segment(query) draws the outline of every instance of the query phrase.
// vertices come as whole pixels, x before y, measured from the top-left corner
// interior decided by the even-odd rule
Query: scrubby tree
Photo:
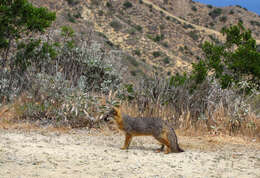
[[[241,22],[236,25],[231,26],[222,30],[223,35],[226,35],[226,42],[223,44],[215,44],[208,42],[204,42],[203,49],[205,58],[200,60],[199,63],[193,65],[193,77],[199,84],[205,79],[207,75],[211,74],[215,78],[220,81],[222,88],[226,88],[232,86],[232,84],[238,84],[242,81],[246,81],[249,85],[249,87],[256,85],[259,89],[260,85],[260,54],[257,48],[256,41],[252,36],[250,30],[245,29]]]
[[[56,16],[54,12],[51,12],[45,8],[42,7],[38,8],[34,6],[26,0],[1,0],[0,3],[0,56],[0,60],[2,63],[2,67],[5,67],[6,63],[9,58],[9,54],[12,48],[15,47],[16,42],[20,39],[30,35],[33,33],[44,32],[46,28],[50,26],[53,21],[55,20]]]

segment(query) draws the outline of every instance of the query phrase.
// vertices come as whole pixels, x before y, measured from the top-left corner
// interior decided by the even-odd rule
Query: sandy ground
[[[0,129],[0,178],[54,177],[61,178],[72,177],[156,177],[233,177],[260,177],[260,145],[256,143],[236,143],[236,141],[226,141],[226,143],[217,142],[217,139],[211,139],[188,137],[179,137],[180,146],[185,149],[185,153],[173,153],[165,155],[164,153],[155,153],[155,149],[159,147],[158,143],[151,137],[135,137],[132,142],[128,151],[120,150],[124,140],[122,134],[109,131],[103,133],[84,130],[73,130],[67,133],[52,132],[46,131],[31,131],[7,130]]]

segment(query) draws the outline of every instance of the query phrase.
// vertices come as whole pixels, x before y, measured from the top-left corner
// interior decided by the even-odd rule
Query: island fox
[[[161,148],[157,150],[158,152],[163,151],[165,144],[167,148],[165,151],[165,154],[172,152],[178,153],[179,152],[185,152],[179,147],[177,137],[173,128],[169,126],[169,124],[165,121],[159,118],[134,118],[127,115],[123,115],[119,109],[119,108],[114,107],[110,112],[106,114],[103,118],[107,122],[111,116],[114,120],[120,130],[124,131],[125,135],[125,141],[124,146],[120,149],[128,149],[129,146],[133,136],[145,136],[150,135],[152,136],[162,144]]]

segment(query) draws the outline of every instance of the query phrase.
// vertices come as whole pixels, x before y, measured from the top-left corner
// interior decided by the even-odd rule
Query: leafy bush
[[[255,21],[251,20],[250,23],[251,25],[260,27],[260,22],[259,21]]]
[[[197,31],[191,31],[187,34],[195,41],[197,41],[199,38],[199,34],[198,36]]]
[[[164,35],[162,34],[158,35],[158,34],[155,36],[153,36],[149,34],[148,33],[147,37],[155,42],[158,42],[164,39]]]
[[[205,79],[209,71],[213,72],[214,76],[220,83],[223,88],[231,87],[233,84],[238,85],[240,82],[245,81],[250,85],[248,89],[257,87],[259,90],[260,86],[260,53],[257,51],[256,42],[251,35],[251,31],[245,29],[241,23],[237,25],[231,26],[230,28],[222,30],[222,33],[226,35],[226,42],[221,45],[219,44],[215,45],[208,42],[205,42],[203,46],[203,50],[205,54],[205,60],[200,60],[198,64],[194,64],[195,78],[200,83]]]
[[[214,19],[219,16],[221,15],[222,11],[222,9],[221,8],[217,8],[215,9],[210,12],[209,11],[209,16],[210,16]]]
[[[16,42],[23,36],[27,36],[32,33],[44,32],[47,27],[49,27],[56,17],[55,13],[47,10],[47,8],[41,8],[43,7],[38,8],[34,6],[26,0],[16,0],[12,1],[1,1],[0,4],[1,13],[0,18],[0,41],[1,67],[4,68],[9,61],[10,63],[10,55],[9,57],[10,52],[16,50]]]
[[[231,9],[229,13],[230,15],[234,14],[234,11],[232,10]]]
[[[196,12],[197,10],[196,6],[192,6],[192,8],[191,9]]]
[[[189,29],[194,29],[194,26],[190,24],[186,24],[186,22],[183,26],[183,28],[187,29],[191,28]]]
[[[136,33],[136,29],[134,28],[132,28],[128,30],[128,33],[132,35],[134,35]]]
[[[3,70],[0,79],[1,86],[0,89],[0,102],[4,97],[9,100],[14,96],[29,88],[34,79],[34,75],[38,73],[44,73],[47,75],[53,75],[60,71],[61,71],[66,80],[69,80],[71,85],[78,86],[80,79],[81,85],[84,80],[84,91],[94,91],[104,93],[106,93],[119,87],[121,79],[116,71],[115,65],[112,69],[112,65],[111,61],[118,60],[121,54],[117,54],[112,51],[105,54],[101,48],[101,45],[95,42],[90,45],[85,43],[80,46],[75,46],[72,39],[73,35],[72,29],[67,27],[63,27],[62,32],[64,40],[62,44],[54,42],[42,42],[38,40],[29,41],[29,43],[23,43],[19,45],[23,46],[17,52],[17,54],[14,58],[14,63],[10,63],[12,71],[7,70]]]
[[[227,21],[227,16],[222,16],[221,18],[220,16],[220,21],[224,23]]]
[[[142,30],[142,26],[138,25],[135,27],[140,33]]]
[[[165,57],[163,60],[163,61],[165,64],[169,64],[170,62],[169,57]]]
[[[214,7],[211,5],[207,5],[208,8],[212,9]]]
[[[168,42],[163,42],[162,45],[163,46],[166,48],[170,47],[169,46]]]
[[[78,4],[80,2],[77,0],[66,0],[68,4],[72,6]]]
[[[114,28],[114,30],[118,31],[122,28],[122,24],[119,22],[115,20],[114,19],[111,23],[110,21],[110,26]]]
[[[126,55],[125,58],[125,60],[129,61],[133,66],[137,67],[139,64],[135,58],[129,55]]]
[[[67,18],[68,20],[73,23],[76,23],[76,20],[74,16],[69,12],[68,11]]]
[[[134,54],[138,56],[141,56],[141,53],[139,49],[135,49],[137,50],[134,50]]]
[[[106,106],[102,104],[102,97],[94,94],[84,92],[84,88],[81,88],[82,85],[80,83],[77,87],[73,87],[68,80],[66,80],[62,73],[58,73],[53,76],[42,73],[38,73],[33,82],[31,87],[28,92],[28,96],[27,97],[32,99],[22,105],[18,108],[21,115],[21,119],[29,120],[34,122],[37,121],[41,126],[46,125],[51,125],[56,127],[63,126],[68,126],[73,128],[78,127],[92,127],[93,125],[105,110]]]
[[[131,2],[127,1],[126,0],[123,4],[124,8],[131,8],[133,6]]]
[[[152,53],[155,58],[156,58],[160,56],[161,56],[161,52],[159,51],[155,51]]]

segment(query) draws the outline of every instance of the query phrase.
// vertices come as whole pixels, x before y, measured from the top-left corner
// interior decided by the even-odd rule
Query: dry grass
[[[243,121],[239,122],[230,122],[230,111],[226,110],[224,106],[220,104],[215,111],[209,111],[205,114],[205,118],[199,118],[194,124],[194,122],[189,111],[183,111],[179,118],[176,117],[176,112],[173,107],[169,105],[165,106],[158,104],[148,104],[143,111],[136,102],[121,102],[120,107],[123,113],[130,115],[134,117],[159,117],[170,122],[177,131],[178,135],[192,137],[199,137],[201,136],[210,142],[214,142],[218,143],[222,142],[225,143],[230,141],[234,142],[238,141],[239,143],[244,142],[248,142],[249,140],[260,141],[260,119],[255,116],[255,114],[249,112]],[[46,129],[49,131],[68,132],[71,128],[67,126],[61,127],[54,127],[50,125],[44,128],[32,122],[24,120],[21,121],[20,118],[21,114],[19,110],[20,106],[29,101],[25,95],[22,95],[11,104],[2,106],[0,109],[0,128],[5,129],[14,129],[33,130]],[[99,103],[103,105],[109,105],[109,101],[113,100],[115,96],[111,94],[107,97],[103,96]],[[98,123],[98,128],[108,129],[101,123]],[[94,114],[97,119],[101,117],[99,112],[99,114]]]
[[[217,142],[221,141],[228,142],[235,136],[241,138],[239,142],[243,141],[248,140],[260,141],[260,118],[257,118],[254,113],[250,113],[246,116],[244,120],[240,122],[237,121],[233,123],[229,120],[231,120],[229,111],[226,111],[222,104],[211,114],[207,113],[206,118],[202,119],[198,119],[195,124],[192,119],[189,111],[185,112],[178,118],[175,117],[175,112],[173,108],[169,106],[153,105],[149,105],[144,111],[140,111],[137,104],[133,104],[126,102],[121,104],[121,110],[125,113],[134,117],[159,117],[169,121],[177,130],[178,134],[184,136],[192,136],[196,137],[201,136],[205,136],[209,137],[212,141]],[[213,136],[215,139],[212,140]]]

